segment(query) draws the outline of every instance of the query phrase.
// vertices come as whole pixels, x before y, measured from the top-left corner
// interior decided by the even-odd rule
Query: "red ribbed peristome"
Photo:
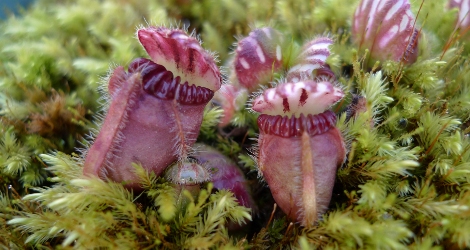
[[[173,73],[169,71],[163,66],[155,63],[150,60],[142,58],[138,58],[132,62],[129,67],[129,73],[140,72],[142,79],[142,83],[144,91],[149,94],[160,99],[171,100],[176,99],[180,104],[193,105],[205,104],[213,97],[214,93],[213,91],[207,88],[193,85],[187,82],[181,83],[181,79],[179,76],[174,77]]]
[[[331,128],[335,126],[336,122],[336,115],[332,111],[328,110],[324,112],[316,115],[310,115],[310,114],[306,116],[302,114],[298,117],[293,116],[291,117],[278,115],[276,116],[261,114],[258,118],[258,125],[260,130],[266,134],[270,134],[279,136],[287,138],[290,137],[300,137],[305,130],[310,136],[321,134],[327,131]]]

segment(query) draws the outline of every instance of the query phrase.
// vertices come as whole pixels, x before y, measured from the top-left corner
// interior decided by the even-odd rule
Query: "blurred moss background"
[[[20,12],[18,10],[22,8],[26,8],[34,1],[32,0],[5,0],[0,3],[0,19],[4,19],[7,18],[8,13],[12,13],[17,14]]]

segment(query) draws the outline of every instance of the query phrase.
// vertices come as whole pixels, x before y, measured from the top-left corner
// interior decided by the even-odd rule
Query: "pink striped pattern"
[[[256,29],[250,32],[249,36],[244,38],[238,42],[237,48],[235,51],[235,56],[234,63],[236,78],[240,85],[250,90],[256,90],[258,86],[266,83],[272,79],[272,75],[282,66],[282,56],[281,45],[282,37],[279,32],[271,28],[265,27],[266,28]]]
[[[301,54],[297,58],[294,65],[290,68],[286,76],[287,82],[297,82],[310,79],[313,80],[314,76],[318,76],[316,70],[324,68],[326,65],[326,60],[330,54],[329,46],[333,44],[333,40],[327,37],[319,37],[303,45],[301,49]]]
[[[413,27],[415,20],[414,16],[410,10],[410,5],[408,0],[363,0],[357,8],[354,16],[354,20],[352,30],[352,34],[355,42],[359,45],[360,49],[369,49],[372,59],[384,61],[386,60],[403,61],[407,63],[413,63],[417,58],[418,30]]]
[[[149,27],[147,28],[139,29],[137,33],[139,40],[154,62],[163,66],[169,71],[173,72],[175,77],[179,76],[182,82],[186,82],[215,91],[219,89],[221,85],[221,79],[219,70],[212,55],[205,51],[201,46],[198,40],[190,36],[180,29],[170,29],[163,27]]]
[[[459,9],[458,16],[457,24],[460,29],[463,30],[469,27],[470,27],[470,0],[450,0],[449,3],[449,7],[452,8],[457,8]]]

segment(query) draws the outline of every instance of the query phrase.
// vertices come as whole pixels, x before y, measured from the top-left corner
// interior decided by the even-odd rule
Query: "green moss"
[[[183,0],[139,1],[99,1],[89,0],[67,1],[41,0],[18,16],[12,16],[0,24],[0,156],[0,246],[5,249],[42,248],[111,248],[130,249],[159,248],[268,249],[272,248],[377,249],[424,249],[465,248],[470,246],[470,157],[469,124],[470,98],[468,38],[453,35],[456,11],[443,8],[447,1],[426,1],[421,8],[417,24],[422,30],[418,62],[408,66],[393,62],[379,62],[371,69],[364,67],[364,53],[351,43],[349,32],[354,8],[357,4],[346,5],[341,1],[280,0],[276,1],[187,1]],[[143,187],[143,192],[133,193],[118,184],[82,176],[82,162],[75,149],[96,126],[100,109],[98,88],[109,70],[116,65],[127,65],[134,58],[145,55],[134,35],[136,27],[149,24],[188,25],[201,35],[205,48],[219,53],[220,65],[228,65],[232,43],[255,27],[269,25],[285,33],[293,55],[298,52],[297,45],[317,35],[327,33],[336,40],[328,62],[349,93],[338,109],[338,125],[348,143],[348,159],[339,171],[330,208],[317,225],[305,229],[289,222],[281,211],[274,211],[268,187],[258,178],[250,151],[254,151],[257,128],[256,115],[245,110],[236,113],[231,127],[221,130],[215,127],[222,111],[212,107],[207,107],[199,140],[212,145],[243,166],[259,209],[253,214],[238,205],[230,191],[213,189],[211,184],[202,185],[200,192],[183,191],[135,165]],[[353,93],[366,99],[352,116],[343,109],[352,99]],[[229,231],[227,221],[251,223],[237,232]],[[413,12],[418,13],[421,1],[412,3]]]

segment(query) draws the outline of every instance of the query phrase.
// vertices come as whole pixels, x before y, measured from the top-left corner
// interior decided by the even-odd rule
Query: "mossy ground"
[[[217,1],[209,0],[100,1],[90,0],[66,1],[40,0],[28,10],[1,23],[0,54],[0,245],[3,249],[46,248],[118,248],[123,249],[182,248],[269,249],[273,248],[374,249],[456,249],[470,247],[470,143],[469,139],[470,75],[468,36],[455,36],[456,10],[447,10],[443,0],[412,3],[421,31],[418,62],[407,66],[395,62],[367,63],[364,51],[359,51],[351,41],[349,30],[357,1],[346,4],[340,0]],[[346,88],[347,98],[335,108],[339,117],[337,125],[344,134],[348,144],[348,159],[339,170],[330,209],[314,227],[302,228],[289,222],[278,209],[272,214],[274,204],[266,184],[259,180],[249,151],[257,134],[256,115],[244,110],[237,113],[232,126],[221,131],[215,127],[221,110],[208,106],[199,140],[215,147],[240,164],[252,188],[259,209],[251,216],[245,208],[238,206],[230,192],[213,190],[210,184],[204,185],[198,195],[178,191],[174,186],[136,166],[145,191],[139,194],[130,192],[118,184],[82,177],[80,156],[77,151],[90,131],[97,131],[96,115],[101,113],[99,87],[108,70],[116,65],[128,65],[133,58],[146,56],[135,37],[136,27],[147,24],[178,26],[188,25],[200,34],[204,48],[218,52],[221,66],[228,66],[235,38],[246,36],[252,28],[270,25],[280,30],[297,45],[320,34],[330,34],[336,41],[328,63]],[[356,116],[348,120],[346,108],[357,94],[365,98]],[[226,221],[246,221],[250,226],[234,231],[228,231]]]

